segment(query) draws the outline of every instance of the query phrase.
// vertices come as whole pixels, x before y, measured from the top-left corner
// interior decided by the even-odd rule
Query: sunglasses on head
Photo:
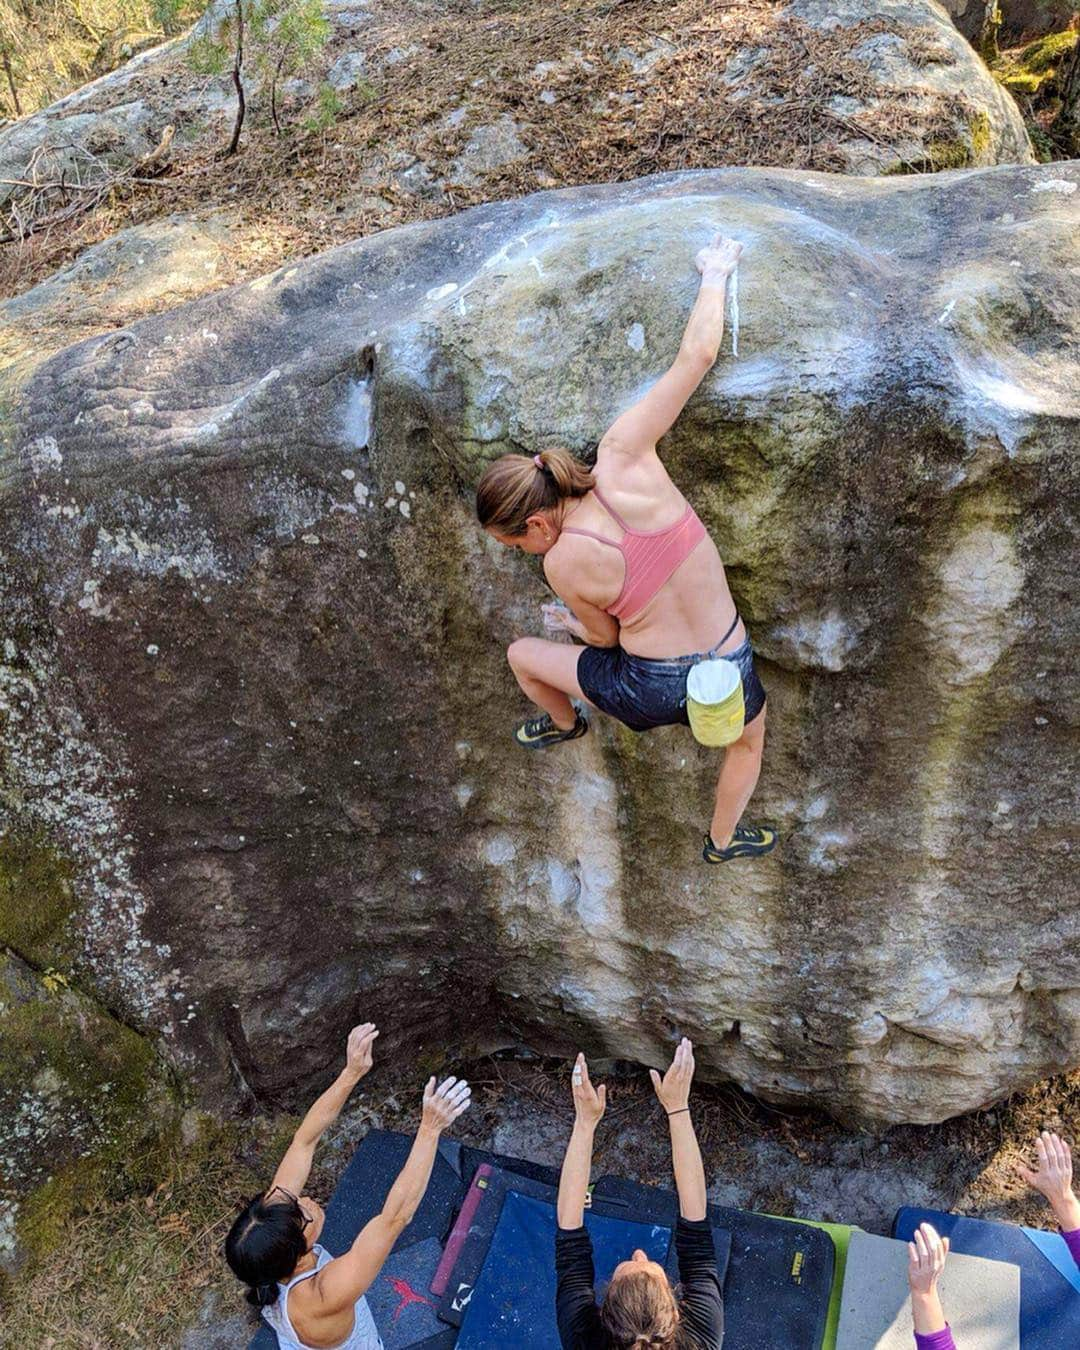
[[[264,1195],[264,1200],[268,1200],[275,1192],[279,1192],[285,1196],[295,1204],[301,1214],[303,1220],[302,1225],[302,1231],[306,1228],[308,1224],[314,1222],[314,1217],[308,1214],[300,1204],[298,1197],[280,1185],[274,1187]]]

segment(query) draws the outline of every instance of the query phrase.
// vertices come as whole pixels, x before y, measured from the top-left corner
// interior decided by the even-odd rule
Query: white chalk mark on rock
[[[732,356],[737,358],[738,354],[739,323],[740,319],[739,308],[738,279],[738,269],[736,265],[731,274],[729,291],[732,350]]]
[[[1031,187],[1030,192],[1034,194],[1053,192],[1064,196],[1074,194],[1077,189],[1077,183],[1059,178],[1053,178],[1040,181]]]
[[[371,404],[370,381],[366,379],[351,382],[344,415],[345,433],[348,442],[352,448],[359,450],[365,448],[369,442]]]

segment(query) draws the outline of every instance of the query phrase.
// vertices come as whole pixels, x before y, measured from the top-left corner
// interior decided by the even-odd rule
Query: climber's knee
[[[732,748],[737,747],[744,751],[753,753],[759,756],[763,753],[765,732],[766,708],[762,707],[757,716],[749,723],[744,726],[742,735]]]
[[[507,651],[507,660],[512,670],[516,673],[521,673],[525,671],[527,666],[527,657],[529,646],[534,639],[520,638],[509,644]]]

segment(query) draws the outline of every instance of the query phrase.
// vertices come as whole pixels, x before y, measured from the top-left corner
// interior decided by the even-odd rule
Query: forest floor
[[[107,1194],[75,1221],[63,1251],[40,1267],[27,1267],[11,1285],[0,1336],[2,1350],[119,1350],[170,1347],[186,1350],[240,1350],[254,1326],[238,1286],[223,1263],[220,1245],[241,1201],[266,1184],[296,1122],[289,1116],[223,1123],[190,1115],[184,1137],[161,1157],[157,1185]],[[991,1109],[932,1126],[902,1126],[878,1133],[855,1132],[818,1113],[767,1106],[729,1086],[695,1088],[695,1115],[712,1201],[759,1211],[850,1223],[886,1235],[901,1205],[920,1205],[1053,1228],[1047,1206],[1016,1177],[1014,1168],[1043,1127],[1070,1133],[1080,1121],[1080,1071],[1040,1083]],[[573,1119],[565,1067],[550,1062],[490,1058],[459,1068],[474,1086],[473,1108],[454,1127],[454,1136],[472,1145],[558,1167]],[[664,1123],[646,1074],[625,1069],[606,1075],[610,1107],[597,1135],[593,1175],[611,1173],[659,1186],[671,1186],[670,1157]],[[370,1127],[414,1130],[420,1096],[414,1074],[379,1065],[325,1139],[308,1190],[326,1201],[353,1150]]]
[[[372,232],[550,188],[625,180],[676,170],[752,165],[843,172],[851,167],[840,143],[853,138],[884,151],[946,137],[963,94],[928,99],[925,89],[875,100],[876,80],[852,52],[869,38],[894,30],[875,16],[844,29],[821,31],[786,14],[784,0],[746,0],[718,6],[711,0],[490,0],[385,0],[375,18],[337,25],[319,66],[350,54],[361,60],[363,73],[340,96],[336,120],[323,130],[312,129],[313,82],[282,98],[279,134],[258,91],[252,95],[238,155],[222,159],[234,116],[228,100],[206,121],[179,119],[167,172],[138,182],[123,178],[89,210],[0,248],[0,297],[18,294],[72,260],[81,250],[124,228],[177,213],[218,218],[230,229],[232,243],[211,288],[253,278],[281,264]],[[153,107],[161,125],[173,118],[171,91],[199,83],[180,48],[125,88],[125,96]],[[910,59],[929,67],[948,58],[931,30],[904,30]],[[952,162],[912,165],[920,171],[956,165]],[[839,94],[857,111],[837,112]],[[1043,115],[1030,99],[1029,120]]]

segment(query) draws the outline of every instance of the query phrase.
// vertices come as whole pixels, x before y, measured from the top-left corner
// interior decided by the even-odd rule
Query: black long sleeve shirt
[[[724,1322],[722,1291],[718,1275],[711,1225],[708,1219],[693,1222],[680,1217],[675,1230],[676,1253],[681,1287],[679,1300],[684,1342],[690,1350],[719,1350],[723,1338]],[[613,1342],[601,1322],[594,1289],[595,1276],[591,1241],[585,1227],[572,1230],[557,1229],[555,1254],[557,1281],[556,1308],[562,1350],[609,1350]]]

